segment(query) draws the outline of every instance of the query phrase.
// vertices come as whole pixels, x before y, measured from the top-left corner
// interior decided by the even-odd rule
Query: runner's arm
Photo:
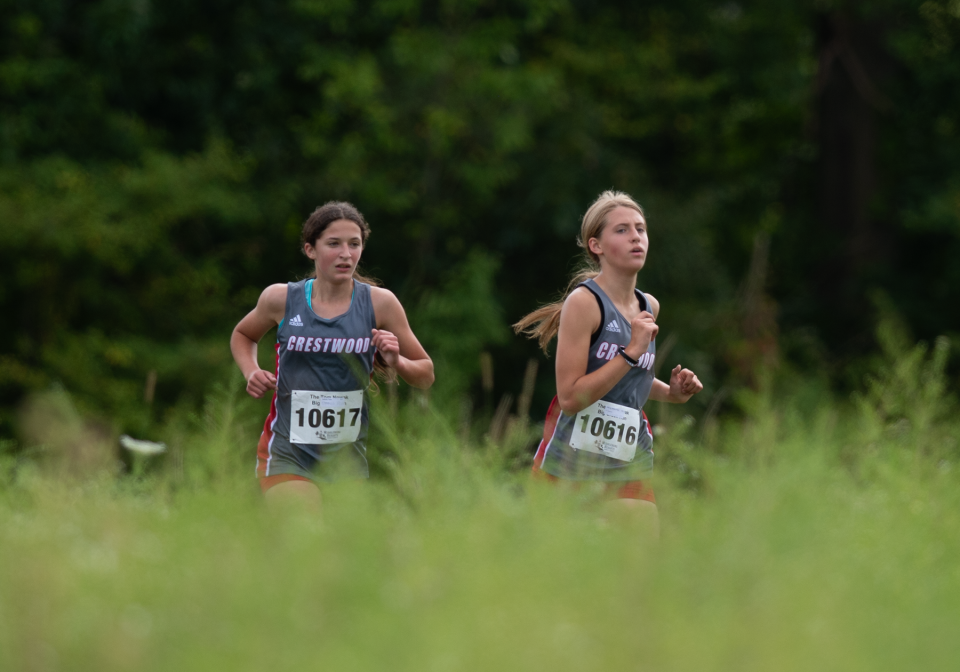
[[[616,356],[590,375],[586,374],[590,348],[591,335],[599,327],[601,319],[600,311],[595,299],[586,289],[577,289],[567,298],[561,311],[556,360],[557,397],[561,408],[567,415],[572,415],[598,401],[614,387],[631,368],[623,357]],[[631,322],[632,337],[626,353],[636,359],[648,348],[658,329],[650,313],[644,311]]]
[[[649,396],[651,400],[673,403],[684,403],[695,394],[701,391],[703,387],[696,375],[688,369],[682,369],[679,365],[672,370],[669,385],[655,378]],[[650,294],[645,294],[655,319],[659,316],[660,305],[657,299]]]
[[[276,379],[273,373],[261,370],[257,360],[257,344],[266,332],[278,325],[283,318],[285,309],[287,288],[287,284],[276,284],[268,287],[262,292],[256,307],[237,324],[231,336],[230,345],[233,356],[247,383],[247,392],[258,399],[267,391],[276,388]]]
[[[433,362],[413,333],[402,305],[393,293],[383,288],[372,288],[371,292],[377,326],[373,331],[372,342],[387,365],[395,369],[401,378],[412,386],[425,389],[431,386],[435,380]]]
[[[678,364],[671,372],[670,384],[654,379],[648,399],[673,403],[686,403],[693,395],[702,391],[703,387],[695,373],[688,369],[683,369]]]

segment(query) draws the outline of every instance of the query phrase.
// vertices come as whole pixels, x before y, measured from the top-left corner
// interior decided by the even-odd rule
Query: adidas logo
[[[616,333],[621,333],[621,330],[616,320],[612,320],[605,328],[605,331],[608,331]]]
[[[292,326],[302,327],[303,323],[299,314],[289,320],[289,325]]]

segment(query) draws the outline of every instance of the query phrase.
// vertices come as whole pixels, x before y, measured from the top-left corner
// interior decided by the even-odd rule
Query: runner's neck
[[[337,306],[344,303],[349,304],[352,298],[354,289],[354,281],[351,277],[348,282],[337,283],[333,284],[318,277],[313,282],[311,301],[315,311],[322,306]]]
[[[629,306],[636,303],[635,293],[637,280],[637,273],[629,274],[619,274],[611,269],[602,271],[599,275],[594,278],[595,282],[600,286],[614,304],[618,306]]]

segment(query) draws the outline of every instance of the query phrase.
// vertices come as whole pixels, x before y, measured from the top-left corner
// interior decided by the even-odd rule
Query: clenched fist
[[[678,364],[671,372],[669,387],[671,400],[677,403],[684,403],[692,397],[693,395],[702,391],[703,386],[695,374],[690,369],[683,369]]]
[[[655,338],[658,332],[659,328],[650,312],[643,311],[631,321],[631,338],[630,342],[625,349],[627,355],[634,359],[638,359],[646,353],[651,343]]]
[[[246,390],[253,398],[261,398],[266,391],[276,389],[276,377],[271,373],[258,368],[248,376]]]
[[[399,357],[399,342],[396,336],[392,332],[384,330],[372,329],[372,343],[376,348],[381,357],[387,366],[396,369]]]

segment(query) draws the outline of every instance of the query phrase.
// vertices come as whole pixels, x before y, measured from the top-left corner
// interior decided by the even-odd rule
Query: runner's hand
[[[627,354],[634,359],[639,359],[648,349],[650,344],[657,335],[659,328],[655,322],[654,317],[650,312],[643,311],[631,321],[631,341],[625,349]]]
[[[684,403],[688,400],[695,394],[703,390],[703,386],[695,374],[690,369],[682,369],[679,364],[671,371],[670,382],[670,396],[680,403]]]
[[[258,368],[248,376],[246,390],[253,398],[261,398],[265,392],[276,389],[276,378],[273,374]]]
[[[396,336],[391,332],[384,330],[372,329],[372,343],[376,348],[384,362],[390,367],[396,369],[399,360],[400,354],[399,342]]]

